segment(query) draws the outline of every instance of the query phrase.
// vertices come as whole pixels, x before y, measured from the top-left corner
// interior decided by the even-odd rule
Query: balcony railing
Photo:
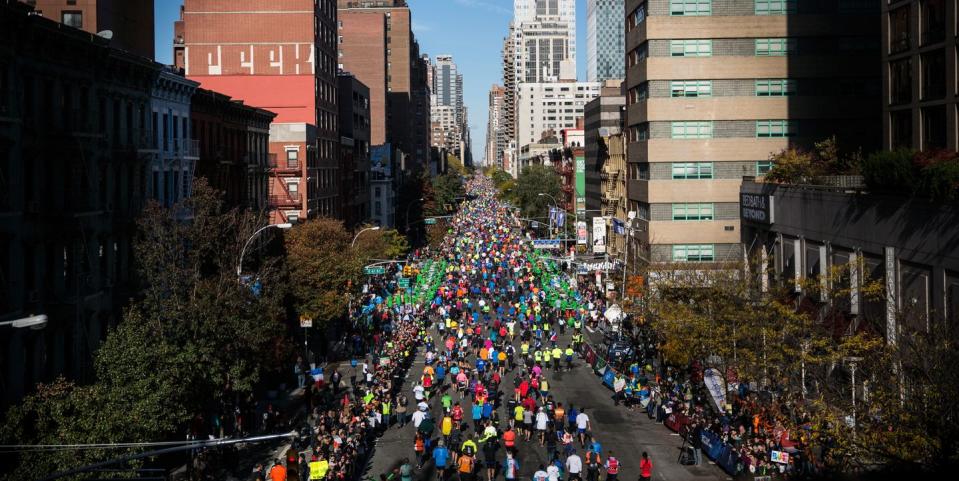
[[[298,192],[291,192],[287,195],[273,195],[269,196],[269,201],[271,206],[299,206],[301,201],[300,196]]]

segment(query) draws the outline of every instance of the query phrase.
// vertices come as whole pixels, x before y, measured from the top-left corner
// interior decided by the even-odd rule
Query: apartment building
[[[367,221],[370,217],[369,171],[370,167],[370,89],[349,72],[340,72],[338,76],[339,82],[338,93],[340,97],[338,103],[340,120],[339,124],[340,128],[341,170],[345,175],[344,187],[341,191],[346,226],[351,229]]]
[[[200,83],[202,87],[223,93],[252,106],[267,109],[277,114],[271,130],[270,152],[280,162],[271,169],[272,179],[269,185],[271,222],[284,222],[321,216],[341,217],[338,187],[340,183],[338,170],[337,85],[336,2],[332,0],[239,0],[228,2],[213,0],[185,0],[174,29],[174,60],[177,67],[184,69],[187,77]]]
[[[577,122],[582,118],[585,105],[600,94],[600,83],[592,82],[561,81],[544,83],[520,83],[517,88],[517,132],[516,143],[521,147],[537,141],[548,129],[556,132],[577,127]],[[518,171],[511,172],[514,176],[518,175]]]
[[[163,67],[147,58],[111,47],[106,39],[33,14],[26,5],[6,0],[0,2],[0,227],[0,322],[42,314],[48,316],[48,324],[41,331],[4,326],[0,335],[0,407],[17,402],[39,382],[49,382],[60,376],[81,381],[91,379],[93,354],[122,314],[123,307],[136,290],[133,245],[136,220],[147,198],[146,171],[156,153],[151,109],[155,87]]]
[[[635,237],[639,255],[653,263],[691,262],[710,263],[742,259],[738,197],[742,176],[762,175],[770,166],[770,154],[792,146],[803,147],[833,135],[847,148],[876,149],[880,143],[879,70],[879,2],[858,0],[811,2],[783,0],[626,0],[626,62],[628,211],[637,211],[643,233]]]
[[[503,86],[497,85],[492,85],[488,94],[488,120],[486,138],[485,158],[484,163],[487,166],[501,166],[503,153],[506,139],[505,135],[505,110],[504,106],[505,98],[505,90]]]
[[[402,164],[411,166],[426,165],[429,159],[430,131],[430,109],[427,65],[420,53],[419,46],[411,29],[411,11],[405,0],[338,0],[338,66],[349,72],[370,88],[371,110],[371,145],[389,145],[403,153]]]
[[[959,25],[956,21],[957,7],[955,0],[901,0],[882,2],[882,35],[883,147],[887,149],[906,148],[921,150],[946,149],[959,150],[959,125],[957,121],[957,102],[959,98],[959,85],[956,81],[957,67],[955,46]]]
[[[38,14],[57,22],[95,34],[103,32],[103,36],[109,37],[111,47],[122,49],[153,60],[155,52],[154,0],[21,0],[33,7]]]

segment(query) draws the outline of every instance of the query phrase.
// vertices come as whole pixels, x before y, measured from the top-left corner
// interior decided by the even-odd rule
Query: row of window
[[[671,138],[676,139],[705,139],[713,137],[713,133],[714,121],[675,121],[671,123]],[[784,137],[791,137],[797,135],[798,129],[796,122],[787,120],[756,120],[756,137],[761,138]]]
[[[683,39],[679,40],[670,40],[670,55],[674,57],[711,57],[713,52],[713,41],[710,39]],[[754,52],[756,56],[784,56],[797,53],[798,40],[794,38],[758,38],[753,40],[755,41],[755,47]],[[643,60],[638,55],[636,62]]]
[[[709,262],[715,260],[715,246],[711,244],[690,244],[686,245],[672,245],[672,259],[676,262]]]
[[[670,88],[672,97],[708,97],[712,95],[712,80],[695,80],[693,81],[671,81]],[[755,81],[755,96],[786,96],[793,95],[796,91],[796,84],[795,80],[783,79],[763,79]]]
[[[705,16],[712,15],[712,0],[670,0],[669,7],[670,16]],[[782,15],[796,13],[799,0],[754,0],[754,11],[756,15]],[[842,13],[858,13],[876,11],[876,5],[875,0],[839,0],[838,10]]]
[[[672,179],[680,180],[711,179],[714,177],[714,166],[712,162],[687,162],[683,163],[671,163]],[[772,161],[767,160],[765,161],[757,161],[755,164],[755,175],[759,176],[764,175],[770,171],[774,164]]]

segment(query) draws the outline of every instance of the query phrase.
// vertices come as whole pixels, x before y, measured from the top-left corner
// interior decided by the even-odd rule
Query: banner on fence
[[[702,450],[710,460],[716,460],[721,455],[724,445],[718,435],[708,430],[702,430],[701,435]]]
[[[717,465],[718,465],[731,476],[735,476],[738,472],[739,454],[728,445],[724,445],[722,451],[715,461]]]
[[[689,423],[689,419],[684,415],[680,413],[674,412],[669,414],[669,415],[664,422],[664,425],[674,432],[680,432],[684,426]]]

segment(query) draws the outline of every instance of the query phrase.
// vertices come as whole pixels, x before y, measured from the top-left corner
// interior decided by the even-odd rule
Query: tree
[[[561,188],[560,178],[551,167],[540,165],[532,165],[523,169],[516,181],[510,200],[521,209],[523,217],[532,218],[546,218],[548,214],[548,207],[553,202],[550,197],[559,199]],[[540,193],[547,194],[541,196]]]
[[[78,387],[61,379],[43,386],[8,412],[0,429],[0,438],[7,444],[95,443],[159,441],[171,438],[191,416],[233,393],[240,395],[251,392],[266,372],[277,369],[280,359],[274,347],[283,343],[280,302],[286,289],[273,260],[263,259],[257,272],[262,289],[255,294],[248,285],[238,282],[234,269],[240,248],[263,218],[247,211],[224,210],[220,195],[202,179],[195,180],[193,197],[169,209],[151,203],[141,215],[134,250],[142,289],[94,357],[96,377],[91,385]],[[116,450],[79,450],[53,452],[23,452],[6,465],[17,466],[10,479],[34,479],[39,475],[83,465],[124,453]]]
[[[292,294],[294,299],[297,313],[314,320],[314,326],[322,329],[327,322],[343,317],[347,310],[349,286],[359,281],[362,265],[351,248],[352,235],[339,220],[328,218],[316,218],[302,223],[290,230],[285,239]]]
[[[432,186],[435,200],[433,209],[427,213],[434,215],[449,215],[455,208],[458,203],[457,199],[462,198],[465,194],[462,178],[461,176],[452,172],[449,172],[435,177],[432,182]]]

